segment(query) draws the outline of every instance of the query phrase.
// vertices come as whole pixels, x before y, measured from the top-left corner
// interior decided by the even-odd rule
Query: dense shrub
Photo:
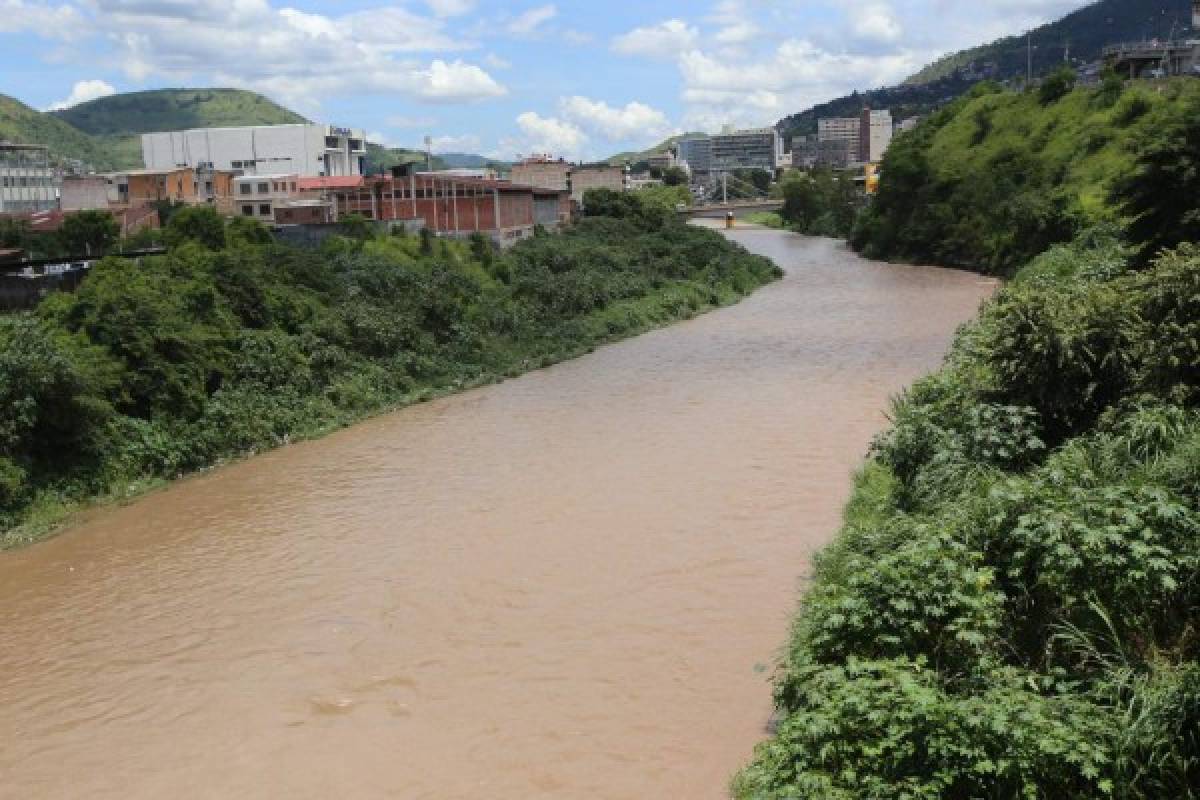
[[[1115,798],[1135,800],[1200,797],[1200,636],[1200,411],[1197,407],[1196,328],[1200,253],[1189,246],[1167,254],[1142,271],[1129,271],[1129,249],[1099,231],[1041,256],[987,306],[979,320],[961,332],[943,370],[917,383],[894,404],[891,429],[875,441],[871,463],[857,483],[841,535],[820,557],[776,680],[781,726],[734,783],[742,800],[856,798]]]

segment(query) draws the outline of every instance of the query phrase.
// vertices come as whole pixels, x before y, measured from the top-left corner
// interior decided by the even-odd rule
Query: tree
[[[1076,80],[1076,73],[1069,66],[1063,66],[1044,78],[1038,91],[1039,103],[1043,106],[1048,106],[1056,102],[1068,94],[1073,90]]]
[[[688,182],[688,172],[681,167],[675,166],[668,168],[662,172],[662,178],[664,185],[671,187],[678,186],[686,186]]]
[[[353,213],[343,216],[338,222],[338,228],[341,235],[360,241],[364,241],[370,238],[374,232],[371,222],[359,213]]]
[[[211,250],[220,250],[226,246],[226,228],[224,220],[211,206],[194,206],[177,211],[173,214],[166,229],[165,238],[169,246],[176,247],[187,241],[196,242]]]
[[[113,216],[105,211],[80,211],[66,217],[58,235],[68,255],[81,255],[96,256],[103,255],[118,240],[120,228]]]
[[[33,235],[29,224],[26,220],[9,217],[0,217],[0,247],[11,248],[28,249]]]
[[[1129,240],[1141,247],[1141,261],[1146,262],[1161,250],[1200,240],[1200,213],[1196,209],[1196,199],[1200,190],[1200,101],[1191,100],[1184,112],[1173,116],[1169,123],[1155,130],[1137,154],[1138,167],[1133,173],[1116,183],[1110,197],[1131,220],[1128,229]]]

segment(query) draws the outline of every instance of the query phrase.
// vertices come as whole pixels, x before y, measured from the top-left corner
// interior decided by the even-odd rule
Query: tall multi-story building
[[[792,166],[798,168],[812,168],[818,162],[818,140],[816,135],[809,134],[792,137],[791,146]]]
[[[860,118],[859,149],[858,159],[863,163],[877,163],[881,161],[890,144],[894,130],[894,125],[890,110],[879,110],[863,109]]]
[[[749,130],[727,131],[711,137],[712,158],[711,170],[716,173],[725,173],[741,169],[761,169],[772,172],[777,168],[782,150],[781,139],[775,127]]]
[[[0,142],[0,213],[20,213],[48,211],[58,207],[62,177],[60,172],[51,165],[48,148],[40,145],[18,144]]]
[[[185,167],[223,171],[232,170],[249,175],[295,174],[304,177],[363,175],[365,170],[366,148],[365,134],[360,130],[313,124],[287,124],[287,125],[210,128],[143,134],[142,139],[143,160],[147,169],[162,170]]]
[[[572,166],[562,159],[554,160],[547,156],[526,158],[511,168],[510,179],[512,183],[525,186],[563,191],[567,191],[569,187],[569,176]]]
[[[682,139],[677,144],[677,157],[679,161],[686,164],[694,180],[705,180],[712,171],[712,139],[707,136]]]
[[[858,159],[861,149],[861,119],[857,117],[850,118],[827,118],[818,120],[818,131],[817,138],[818,160],[823,165],[841,168]]]

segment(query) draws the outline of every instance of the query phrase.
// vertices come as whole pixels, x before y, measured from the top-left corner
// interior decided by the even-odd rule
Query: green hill
[[[1100,59],[1105,46],[1122,41],[1149,37],[1168,38],[1174,33],[1177,37],[1188,31],[1192,9],[1189,0],[1159,0],[1149,9],[1145,0],[1101,0],[1029,32],[1004,38],[991,43],[947,55],[913,75],[900,85],[875,89],[842,97],[782,119],[777,126],[787,140],[796,135],[816,133],[818,119],[825,117],[854,116],[865,106],[891,109],[896,119],[927,114],[965,93],[983,77],[1003,81],[1024,78],[1028,69],[1028,44],[1032,44],[1034,75],[1042,75],[1062,64],[1068,56],[1073,63],[1087,63]]]
[[[83,132],[96,136],[127,136],[153,132],[212,127],[306,123],[308,119],[273,102],[260,94],[243,90],[218,88],[214,89],[165,89],[119,94],[90,101],[52,114]]]
[[[105,144],[50,114],[40,112],[11,97],[0,95],[0,140],[29,144],[42,144],[49,147],[52,155],[58,160],[79,159],[101,169],[119,166],[112,150]]]
[[[1134,170],[1133,150],[1156,133],[1186,119],[1200,104],[1200,81],[1178,78],[1156,86],[1136,82],[1123,89],[1120,80],[1097,89],[1078,89],[1056,98],[1049,80],[1039,92],[1004,91],[994,84],[984,84],[895,141],[884,159],[879,195],[860,220],[853,243],[872,257],[960,266],[1004,275],[1055,243],[1069,241],[1079,232],[1100,224],[1121,222],[1108,197],[1115,184]]]

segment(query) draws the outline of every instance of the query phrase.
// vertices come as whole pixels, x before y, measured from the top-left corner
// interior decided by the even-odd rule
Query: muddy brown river
[[[183,482],[127,506],[91,511],[53,541],[0,556],[0,798],[298,798],[718,800],[763,733],[771,711],[769,676],[812,553],[834,535],[851,480],[894,392],[938,364],[956,327],[971,317],[993,284],[967,273],[867,263],[831,241],[745,228],[734,237],[785,267],[788,276],[739,304],[515,380],[390,414],[315,442],[292,446]]]

